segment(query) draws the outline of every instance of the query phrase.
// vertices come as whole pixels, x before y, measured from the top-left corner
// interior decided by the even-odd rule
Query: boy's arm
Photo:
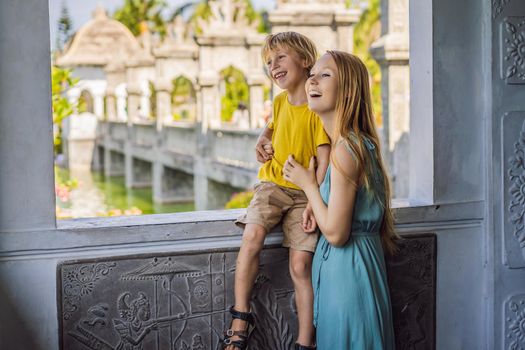
[[[317,161],[316,178],[319,185],[323,182],[329,163],[330,154],[331,146],[328,144],[324,144],[317,147]],[[309,201],[303,213],[303,220],[302,224],[303,230],[307,233],[311,233],[316,231],[317,224]]]
[[[269,128],[267,124],[262,131],[259,137],[255,148],[257,161],[261,163],[264,163],[272,158],[273,154],[273,148],[271,143],[271,139],[273,134],[273,129]]]

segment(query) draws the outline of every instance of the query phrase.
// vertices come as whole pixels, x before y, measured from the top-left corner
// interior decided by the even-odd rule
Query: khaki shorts
[[[307,205],[307,198],[303,191],[279,186],[271,182],[262,182],[255,185],[254,192],[254,196],[249,205],[246,214],[235,221],[236,225],[244,228],[245,224],[257,224],[263,227],[267,233],[282,220],[282,227],[284,235],[283,246],[297,250],[314,252],[318,241],[319,232],[305,233],[301,225],[303,212]]]

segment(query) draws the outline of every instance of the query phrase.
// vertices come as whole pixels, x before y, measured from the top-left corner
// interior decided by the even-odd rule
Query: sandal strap
[[[250,312],[241,312],[235,309],[234,310],[234,306],[231,306],[230,310],[229,310],[231,314],[233,319],[239,319],[247,322],[251,325],[255,324],[254,323],[254,318],[252,313]]]
[[[247,338],[248,336],[248,332],[245,330],[237,330],[229,329],[225,331],[224,332],[225,337],[230,337],[237,336],[241,338]]]
[[[234,347],[242,350],[246,349],[246,344],[247,346],[245,339],[239,340],[231,340],[230,338],[226,338],[222,341],[225,346],[234,346]]]

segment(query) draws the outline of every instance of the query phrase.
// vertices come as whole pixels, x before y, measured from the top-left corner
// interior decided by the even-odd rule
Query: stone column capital
[[[141,87],[140,84],[134,83],[130,84],[128,84],[126,89],[129,96],[134,95],[138,95],[138,96],[142,95],[143,92]]]
[[[213,71],[202,71],[198,76],[197,80],[200,87],[209,87],[214,86],[219,84],[219,76],[217,72]]]
[[[169,80],[165,79],[156,80],[154,85],[157,92],[169,92],[172,88],[172,84]]]
[[[249,73],[247,77],[247,84],[250,86],[263,85],[267,80],[267,79],[266,75],[258,72],[252,72],[254,73]]]

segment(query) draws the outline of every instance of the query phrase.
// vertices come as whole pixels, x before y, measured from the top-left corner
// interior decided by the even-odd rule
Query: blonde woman
[[[368,72],[365,66],[356,56],[338,51],[329,51],[319,59],[311,70],[306,86],[309,108],[320,116],[325,130],[331,139],[332,147],[329,166],[323,183],[318,187],[315,175],[313,157],[307,170],[290,156],[284,167],[284,178],[300,187],[305,193],[311,206],[318,225],[322,233],[314,256],[312,277],[314,293],[314,318],[318,350],[387,350],[394,349],[394,338],[391,307],[383,251],[394,252],[396,238],[390,206],[390,192],[388,178],[383,164],[371,106]]]

